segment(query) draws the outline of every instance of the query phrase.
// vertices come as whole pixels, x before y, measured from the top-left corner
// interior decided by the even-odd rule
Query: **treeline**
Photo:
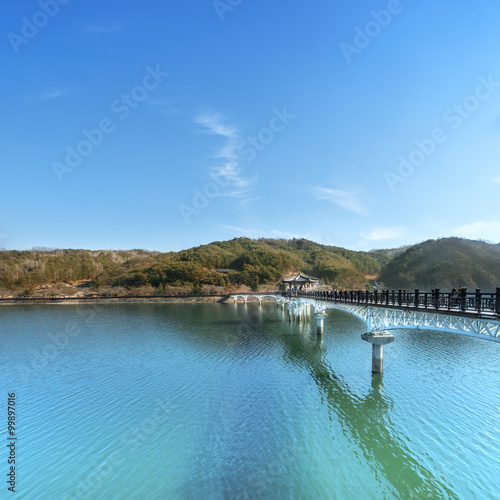
[[[135,271],[118,276],[112,281],[113,285],[126,287],[150,284],[155,287],[161,287],[167,284],[179,285],[188,283],[225,286],[230,285],[247,285],[256,291],[261,284],[278,284],[284,276],[301,270],[320,278],[326,283],[336,282],[340,286],[365,286],[366,282],[365,273],[380,270],[380,266],[377,261],[369,256],[339,248],[323,246],[306,240],[283,240],[238,238],[230,241],[217,242],[182,251],[167,257],[160,256],[157,263],[149,268]]]
[[[115,272],[130,270],[152,264],[155,260],[157,253],[140,250],[122,251],[108,251],[68,250],[37,248],[26,251],[0,251],[0,286],[8,288],[23,286],[28,288],[45,284],[66,283],[84,280],[92,280],[101,276],[110,276]]]
[[[427,241],[414,246],[367,252],[357,252],[338,247],[322,245],[303,239],[260,239],[236,238],[229,241],[216,242],[177,252],[162,253],[142,250],[113,251],[66,250],[38,248],[27,251],[0,251],[0,288],[11,290],[20,289],[28,291],[49,285],[75,283],[99,291],[105,287],[117,290],[145,287],[153,293],[164,293],[166,288],[181,287],[200,292],[207,286],[220,287],[225,290],[244,285],[256,290],[262,285],[278,286],[283,277],[301,271],[319,278],[324,284],[341,289],[365,289],[368,285],[367,276],[380,276],[370,283],[392,288],[429,290],[433,288],[449,289],[460,286],[490,290],[500,285],[500,245],[457,238],[448,238]]]
[[[500,285],[500,245],[480,241],[476,241],[459,238],[444,238],[436,240],[429,240],[410,247],[392,258],[383,267],[380,277],[380,281],[390,288],[394,288],[430,290],[435,288],[439,288],[444,291],[461,286],[473,291],[477,288],[487,291],[492,291]]]
[[[103,286],[122,287],[128,288],[149,285],[161,292],[166,285],[180,286],[191,285],[198,288],[203,285],[228,286],[248,285],[255,290],[262,284],[278,284],[284,276],[301,270],[322,279],[325,283],[347,288],[363,288],[366,283],[365,274],[380,272],[380,264],[367,253],[350,251],[342,248],[325,246],[301,239],[285,240],[236,238],[230,241],[217,242],[178,252],[163,253],[140,250],[122,251],[106,251],[35,249],[28,251],[0,251],[0,286],[11,289],[22,287],[29,289],[42,285],[88,281],[89,286],[98,289]]]

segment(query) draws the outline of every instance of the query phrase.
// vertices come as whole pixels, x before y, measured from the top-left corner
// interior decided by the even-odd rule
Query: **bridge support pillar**
[[[298,322],[301,322],[302,320],[302,308],[299,306],[297,306],[295,312],[295,317]]]
[[[394,336],[388,332],[384,331],[380,332],[371,332],[360,335],[362,339],[372,344],[372,373],[377,374],[383,373],[383,362],[384,346],[394,341]]]
[[[320,313],[313,314],[317,321],[317,333],[318,335],[322,335],[324,330],[324,320],[327,316],[327,314],[323,312],[320,312]]]
[[[372,344],[372,373],[378,374],[379,373],[383,373],[383,362],[384,346],[382,345]]]

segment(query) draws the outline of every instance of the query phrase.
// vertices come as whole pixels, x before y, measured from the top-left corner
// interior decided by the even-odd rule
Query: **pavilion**
[[[310,277],[300,272],[296,275],[288,278],[283,278],[282,282],[288,285],[288,289],[295,289],[306,290],[310,288],[314,284],[318,282],[318,278]]]

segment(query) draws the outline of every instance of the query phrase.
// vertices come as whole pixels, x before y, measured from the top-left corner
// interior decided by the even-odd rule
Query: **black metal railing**
[[[466,314],[483,314],[500,316],[500,286],[493,292],[483,292],[479,289],[468,293],[466,288],[444,292],[439,289],[435,289],[430,292],[423,292],[417,289],[413,291],[401,290],[380,290],[368,291],[358,290],[340,291],[336,290],[320,291],[284,291],[284,296],[308,297],[323,300],[327,300],[335,302],[363,304],[368,305],[393,307],[418,310],[461,313]]]

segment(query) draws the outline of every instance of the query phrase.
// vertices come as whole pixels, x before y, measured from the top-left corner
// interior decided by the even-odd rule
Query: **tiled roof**
[[[294,283],[298,282],[302,283],[309,282],[317,282],[318,280],[317,278],[311,277],[306,275],[299,272],[297,275],[289,278],[285,278],[281,281],[288,283]]]

